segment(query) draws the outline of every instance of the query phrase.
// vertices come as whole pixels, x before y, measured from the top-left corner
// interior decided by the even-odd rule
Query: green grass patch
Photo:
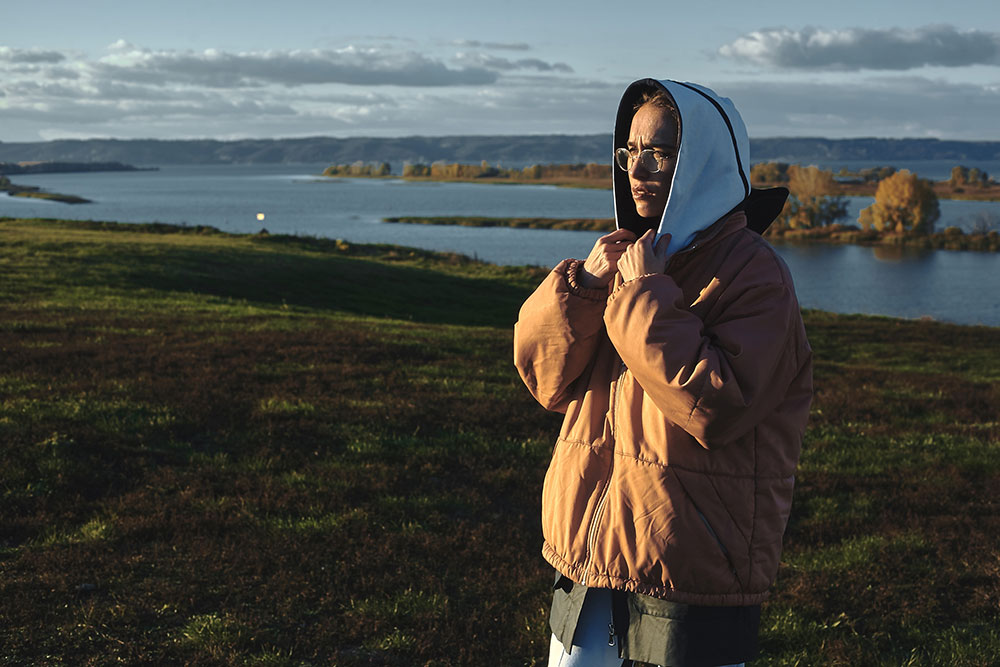
[[[855,572],[884,560],[886,551],[894,551],[903,558],[915,558],[923,560],[922,556],[926,555],[927,545],[918,534],[909,534],[890,538],[884,535],[865,535],[849,539],[841,543],[827,547],[821,547],[794,554],[794,558],[788,561],[788,566],[810,572],[838,573]]]
[[[290,236],[230,235],[205,227],[2,219],[0,228],[0,518],[0,655],[7,664],[543,665],[547,655],[551,573],[540,557],[539,501],[542,479],[560,419],[535,405],[511,367],[512,326],[520,303],[545,274],[534,268],[492,266],[455,255]],[[1000,651],[1000,421],[1000,329],[806,312],[806,323],[816,357],[816,391],[778,583],[764,610],[761,665],[988,665]]]

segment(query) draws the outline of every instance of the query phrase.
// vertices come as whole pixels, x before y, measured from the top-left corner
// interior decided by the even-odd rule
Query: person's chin
[[[652,202],[640,199],[641,200],[635,200],[636,210],[639,216],[646,218],[654,218],[658,220],[662,215],[663,209],[662,207],[658,207]]]

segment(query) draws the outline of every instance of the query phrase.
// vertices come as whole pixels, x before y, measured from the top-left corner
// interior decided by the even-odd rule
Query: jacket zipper
[[[709,522],[706,516],[696,507],[695,509],[698,515],[701,519],[708,532],[715,541],[721,552],[725,558],[731,572],[738,581],[739,581],[738,573],[730,557],[729,551],[718,536],[718,535]]]
[[[617,441],[616,425],[619,394],[621,381],[627,370],[624,361],[621,361],[618,375],[613,384],[614,397],[612,401],[611,432],[613,440],[611,452],[611,457],[605,482],[605,487],[601,495],[588,531],[587,547],[588,555],[585,565],[581,583],[585,586],[589,585],[587,575],[593,563],[598,529],[608,497],[614,468],[614,446]]]

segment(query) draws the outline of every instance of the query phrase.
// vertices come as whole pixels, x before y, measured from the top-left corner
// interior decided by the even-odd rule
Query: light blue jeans
[[[609,626],[612,621],[612,605],[610,589],[590,589],[583,605],[574,636],[571,654],[567,653],[559,640],[552,634],[550,644],[548,667],[621,667],[622,659],[618,657],[618,648],[617,643],[613,646],[609,645]],[[718,667],[744,667],[743,663],[737,664]]]

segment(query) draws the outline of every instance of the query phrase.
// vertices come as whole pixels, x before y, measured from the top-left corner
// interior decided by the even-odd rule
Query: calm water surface
[[[324,165],[184,166],[149,172],[50,174],[14,177],[14,183],[41,186],[47,190],[86,197],[95,203],[75,206],[0,196],[0,215],[209,225],[231,232],[258,232],[263,224],[271,233],[290,233],[342,239],[355,242],[385,242],[437,250],[455,251],[500,264],[532,264],[550,266],[567,256],[585,257],[598,233],[389,224],[381,221],[390,216],[473,215],[521,217],[612,217],[610,192],[535,186],[423,183],[353,179],[316,179]],[[851,246],[779,245],[777,249],[791,268],[802,307],[849,313],[865,313],[904,317],[924,317],[969,324],[1000,326],[1000,255],[988,253],[878,249]],[[1000,217],[1000,203],[942,201],[939,228],[953,223],[966,228],[981,210]],[[870,203],[871,198],[850,198],[851,215]],[[266,214],[262,224],[255,218],[258,212]]]

